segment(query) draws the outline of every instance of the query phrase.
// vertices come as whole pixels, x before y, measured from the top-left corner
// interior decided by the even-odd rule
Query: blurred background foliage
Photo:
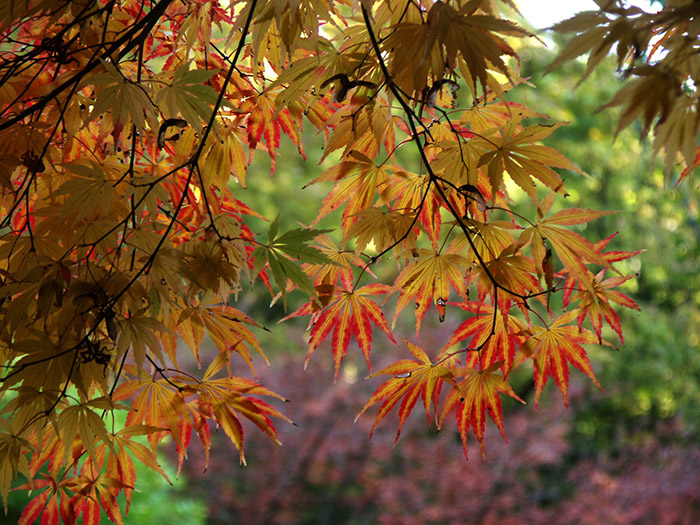
[[[259,377],[293,401],[284,410],[298,425],[281,427],[282,446],[276,452],[250,428],[246,452],[249,468],[239,469],[237,453],[215,433],[209,467],[195,445],[183,477],[173,488],[139,470],[139,494],[135,494],[127,523],[376,523],[396,524],[443,523],[565,523],[700,523],[700,270],[697,180],[675,187],[676,174],[664,174],[633,126],[613,137],[618,115],[614,110],[597,111],[621,85],[612,63],[602,65],[576,90],[585,66],[577,60],[543,77],[542,72],[554,57],[554,50],[537,45],[520,49],[522,74],[530,82],[509,92],[509,100],[522,102],[557,121],[571,121],[546,141],[577,164],[589,177],[567,174],[568,206],[620,211],[588,224],[587,237],[602,239],[618,231],[608,249],[646,251],[618,266],[624,274],[637,274],[624,291],[640,304],[641,312],[619,309],[625,336],[625,346],[591,348],[591,357],[603,392],[572,371],[571,410],[566,410],[550,384],[536,411],[527,373],[515,386],[526,398],[527,408],[506,404],[507,446],[490,427],[484,461],[473,447],[466,463],[453,424],[437,435],[417,412],[411,417],[395,449],[393,430],[380,426],[371,442],[367,441],[373,413],[352,421],[377,383],[363,380],[367,368],[352,347],[337,386],[332,384],[331,359],[326,344],[316,351],[309,370],[303,371],[306,337],[304,319],[275,324],[285,313],[262,288],[243,293],[240,306],[269,328],[257,332],[274,365]],[[248,177],[249,189],[239,190],[238,197],[264,216],[272,219],[280,212],[282,225],[311,224],[328,187],[321,185],[300,189],[338,158],[330,156],[319,166],[325,138],[309,126],[305,131],[305,162],[291,142],[283,140],[274,177],[265,154],[256,154]],[[373,352],[375,369],[403,352],[377,333]],[[449,332],[433,318],[418,342],[426,348],[439,348]],[[253,232],[263,235],[269,225],[258,219],[250,221]],[[448,312],[447,324],[461,322],[456,311]],[[291,295],[289,311],[299,306],[302,298]],[[412,321],[408,318],[402,331],[410,338]],[[13,501],[11,511],[22,508],[27,501]],[[611,330],[603,336],[615,342]]]

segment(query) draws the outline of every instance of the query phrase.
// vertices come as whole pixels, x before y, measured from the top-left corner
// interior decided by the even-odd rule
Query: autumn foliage
[[[257,322],[234,305],[252,284],[266,287],[274,300],[286,304],[289,293],[305,294],[309,301],[288,315],[310,319],[308,361],[314,352],[332,352],[336,378],[353,339],[370,368],[373,338],[405,343],[407,357],[371,375],[385,378],[362,410],[375,413],[375,426],[398,408],[398,432],[417,403],[439,428],[455,421],[465,452],[472,433],[485,454],[484,429],[490,419],[504,434],[501,397],[518,398],[508,382],[515,367],[531,367],[538,395],[552,378],[566,403],[571,366],[597,383],[584,344],[613,345],[603,339],[603,325],[609,325],[622,343],[622,330],[614,307],[638,308],[619,288],[629,277],[616,272],[615,263],[636,254],[607,248],[613,237],[587,240],[576,228],[611,212],[567,207],[565,179],[581,171],[555,150],[540,143],[561,126],[528,107],[508,101],[508,91],[520,84],[516,41],[533,35],[502,16],[495,1],[251,1],[39,0],[3,4],[0,13],[0,210],[0,337],[3,407],[0,432],[0,492],[5,500],[14,483],[34,491],[21,523],[98,522],[101,514],[121,524],[135,485],[134,460],[159,471],[157,446],[170,436],[182,463],[194,438],[209,451],[212,428],[219,428],[234,443],[245,463],[242,419],[250,420],[273,441],[286,418],[279,404],[285,384],[263,386],[256,381],[255,366],[267,358],[256,337]],[[256,184],[246,173],[258,154],[269,155],[274,170],[282,134],[289,137],[303,156],[302,127],[316,127],[326,138],[324,158],[337,159],[314,183],[327,189],[317,220],[338,229],[290,226],[272,216],[267,234],[255,235],[246,221],[257,213],[244,203],[242,188]],[[443,348],[421,348],[396,331],[397,321],[412,314],[417,334],[426,316],[458,318],[461,322]],[[219,351],[214,359],[203,363],[199,351],[207,335]],[[399,268],[391,282],[376,282],[376,266]],[[183,364],[192,359],[201,366],[196,376]],[[126,509],[116,503],[120,493],[126,494]]]

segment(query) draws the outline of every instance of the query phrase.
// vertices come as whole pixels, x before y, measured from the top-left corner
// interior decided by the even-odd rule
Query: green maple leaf
[[[267,264],[281,293],[286,309],[287,280],[297,287],[316,297],[316,291],[311,280],[301,268],[299,263],[324,264],[335,264],[330,258],[318,249],[307,244],[318,235],[332,230],[323,230],[298,228],[282,234],[278,233],[279,221],[279,214],[272,223],[268,231],[268,243],[257,247],[252,254],[254,262],[252,275],[257,276]]]

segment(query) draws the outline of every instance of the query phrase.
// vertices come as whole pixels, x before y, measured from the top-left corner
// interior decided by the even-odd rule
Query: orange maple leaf
[[[289,108],[277,109],[274,98],[268,91],[245,101],[245,106],[253,105],[247,119],[248,140],[251,155],[263,138],[271,161],[271,168],[274,173],[275,161],[280,142],[281,131],[285,132],[299,148],[299,152],[305,157],[301,143],[300,133],[302,126],[301,114],[293,115]]]
[[[380,191],[385,199],[392,203],[391,210],[409,213],[415,210],[419,210],[418,220],[427,233],[431,241],[434,250],[437,251],[439,235],[442,223],[440,211],[440,201],[434,193],[429,191],[430,179],[427,175],[421,175],[403,170],[397,168],[386,181]]]
[[[239,458],[242,465],[246,464],[244,452],[245,437],[239,416],[243,416],[255,424],[258,428],[269,436],[276,445],[280,444],[276,429],[270,417],[277,417],[292,422],[266,402],[253,396],[267,395],[282,399],[282,397],[254,382],[240,377],[224,377],[219,379],[206,378],[198,384],[199,388],[199,396],[196,402],[196,407],[193,411],[209,418],[213,418],[235,445],[239,452]]]
[[[343,214],[343,228],[344,234],[355,221],[355,216],[360,212],[372,206],[378,189],[384,186],[391,172],[386,166],[378,166],[370,159],[361,153],[353,151],[354,160],[345,160],[328,169],[321,175],[305,185],[304,188],[322,181],[331,181],[335,184],[326,197],[313,224],[317,223],[322,218],[345,203]]]
[[[183,394],[173,383],[163,379],[157,380],[141,370],[138,377],[120,384],[113,396],[113,400],[123,400],[136,395],[131,404],[133,411],[129,412],[126,423],[128,426],[141,424],[170,431],[174,441],[184,455],[189,439],[182,431],[183,420],[188,412]],[[158,442],[164,436],[163,432],[155,432],[148,435],[148,439],[154,450]]]
[[[394,376],[378,387],[356,417],[355,421],[370,407],[379,402],[383,402],[375,418],[370,437],[379,423],[392,409],[401,400],[397,433],[395,443],[398,441],[403,425],[420,397],[422,397],[426,414],[430,422],[431,406],[436,412],[438,399],[444,382],[451,380],[452,375],[447,365],[433,364],[423,349],[409,342],[404,340],[409,350],[416,360],[410,359],[401,360],[368,377],[370,378],[382,375]]]
[[[163,430],[159,428],[142,425],[133,425],[124,428],[115,434],[111,435],[114,445],[107,457],[107,472],[109,476],[120,481],[124,486],[126,505],[125,514],[128,514],[133,490],[136,479],[136,471],[132,456],[148,467],[157,472],[169,483],[171,482],[167,475],[163,470],[157,460],[157,455],[142,444],[134,440],[134,436],[146,435]],[[103,449],[106,445],[100,444]]]
[[[509,370],[517,349],[525,339],[526,328],[522,322],[514,316],[508,314],[512,303],[508,303],[503,309],[499,308],[494,312],[494,308],[475,301],[459,303],[449,303],[475,315],[460,324],[444,347],[445,352],[454,345],[463,341],[468,341],[470,351],[466,361],[467,365],[474,367],[488,367],[497,362],[502,362],[503,371]]]
[[[539,288],[538,283],[534,276],[535,266],[531,258],[517,254],[518,247],[515,243],[504,249],[498,256],[486,262],[485,267],[479,266],[476,271],[468,273],[468,278],[472,279],[476,276],[478,284],[478,299],[483,302],[489,292],[495,299],[494,280],[502,288],[498,291],[496,304],[500,310],[506,311],[513,299],[519,295],[524,296],[537,292]],[[527,311],[522,303],[518,303],[526,315]]]
[[[449,253],[454,250],[451,246],[445,253],[439,253],[421,248],[414,251],[416,261],[405,267],[398,276],[394,285],[391,289],[392,293],[396,291],[400,291],[393,322],[395,323],[400,312],[410,303],[415,300],[416,335],[420,330],[421,323],[431,303],[439,304],[448,300],[451,286],[460,296],[466,300],[467,292],[464,275],[467,265],[467,259],[456,253]]]
[[[545,274],[544,262],[547,256],[545,241],[549,243],[564,266],[571,276],[585,286],[591,287],[592,275],[585,264],[592,263],[606,267],[610,267],[609,263],[596,246],[579,234],[561,227],[581,224],[616,212],[612,211],[600,211],[577,208],[572,208],[555,213],[549,217],[541,219],[537,224],[524,230],[520,237],[519,243],[523,245],[530,241],[532,254],[538,275]],[[553,200],[547,195],[538,208],[538,213],[542,216],[548,212]]]
[[[523,128],[520,126],[522,117],[516,116],[508,121],[502,130],[500,138],[491,137],[487,140],[479,139],[487,151],[481,157],[478,163],[479,167],[486,166],[493,193],[502,188],[504,172],[508,173],[511,179],[536,202],[537,192],[534,179],[540,180],[545,186],[558,193],[564,193],[563,182],[560,177],[552,168],[561,168],[581,173],[571,162],[554,149],[536,143],[548,136],[559,127],[567,123],[563,122],[552,125],[535,125]]]
[[[68,481],[65,479],[59,482],[51,476],[44,474],[45,479],[33,480],[31,484],[22,485],[16,488],[36,491],[42,488],[47,488],[39,493],[25,506],[17,525],[30,525],[41,516],[41,525],[59,525],[62,519],[64,524],[75,523],[77,518],[70,496],[65,487]]]
[[[501,432],[505,441],[507,442],[503,421],[502,405],[499,394],[505,394],[523,403],[501,374],[496,373],[503,363],[498,361],[482,371],[469,367],[460,367],[453,370],[454,378],[463,377],[448,394],[440,419],[439,428],[441,428],[446,416],[454,410],[458,427],[463,445],[464,454],[467,458],[467,439],[470,426],[478,440],[482,457],[485,457],[484,440],[485,421],[487,412]]]
[[[591,285],[583,290],[578,283],[571,275],[567,275],[563,297],[563,307],[566,308],[571,302],[580,301],[577,310],[581,313],[578,317],[578,324],[580,328],[587,315],[589,316],[595,332],[601,342],[602,316],[618,335],[622,344],[624,343],[620,321],[618,316],[611,306],[610,301],[631,309],[639,310],[639,306],[625,294],[611,289],[621,285],[634,276],[617,276],[604,280],[605,268],[593,280]],[[604,259],[609,263],[621,261],[642,253],[643,250],[631,251],[614,251],[606,252],[602,251],[617,233],[599,241],[594,244],[595,249],[599,251]]]
[[[313,352],[319,345],[332,332],[332,349],[335,366],[335,378],[336,382],[342,360],[347,352],[351,335],[355,337],[371,372],[370,353],[372,341],[372,323],[379,327],[397,345],[396,341],[391,333],[384,315],[379,305],[365,296],[387,294],[390,290],[390,286],[379,284],[370,284],[356,290],[338,287],[334,288],[333,295],[328,301],[328,306],[323,310],[316,312],[317,304],[311,301],[283,319],[312,314],[311,331],[308,350],[305,363],[306,368]]]
[[[594,374],[586,350],[580,345],[599,343],[598,338],[590,331],[568,324],[576,318],[579,312],[572,309],[556,319],[549,327],[533,326],[530,330],[531,335],[521,346],[515,359],[513,367],[532,356],[534,363],[535,397],[536,407],[543,389],[549,377],[554,377],[556,383],[561,391],[564,403],[568,408],[569,362],[587,375],[597,387],[601,388]]]
[[[619,286],[635,276],[617,276],[603,280],[605,270],[601,270],[594,279],[590,288],[578,291],[573,298],[573,301],[580,300],[578,308],[578,325],[579,329],[588,315],[599,343],[603,340],[601,334],[603,317],[609,325],[618,335],[621,343],[625,344],[619,317],[612,307],[610,301],[631,309],[640,310],[636,302],[621,292],[611,289]]]

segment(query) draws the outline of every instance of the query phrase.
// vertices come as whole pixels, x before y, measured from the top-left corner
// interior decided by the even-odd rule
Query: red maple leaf
[[[398,441],[403,424],[413,409],[418,399],[422,398],[426,414],[430,421],[431,407],[436,410],[438,400],[444,381],[452,378],[449,364],[433,364],[423,349],[405,340],[411,354],[417,359],[405,359],[396,362],[369,377],[384,375],[393,376],[377,388],[355,419],[355,421],[371,406],[379,402],[383,402],[375,418],[370,437],[378,424],[401,400],[398,427],[395,443]]]
[[[461,342],[469,347],[469,351],[466,361],[467,365],[474,367],[479,366],[488,367],[497,362],[502,362],[503,371],[509,370],[517,349],[526,337],[526,326],[514,316],[508,314],[512,303],[505,305],[504,309],[497,309],[494,314],[494,308],[475,301],[460,303],[449,303],[475,315],[473,315],[459,325],[450,339],[445,345],[445,351],[451,347]]]
[[[505,441],[507,442],[503,421],[503,415],[502,406],[499,394],[505,394],[524,403],[513,390],[500,373],[495,372],[504,364],[500,361],[493,364],[484,370],[467,367],[454,368],[453,373],[454,377],[463,377],[448,394],[440,419],[439,428],[449,413],[455,410],[457,424],[463,445],[464,454],[467,458],[467,438],[470,426],[478,439],[482,457],[485,457],[484,440],[485,421],[487,412],[501,432]]]
[[[573,365],[591,378],[595,385],[601,388],[593,372],[587,353],[581,344],[594,344],[598,342],[597,337],[590,331],[568,324],[576,318],[579,312],[572,310],[555,319],[549,327],[533,326],[530,330],[531,335],[521,346],[514,363],[513,368],[531,356],[534,362],[535,402],[537,406],[542,391],[549,377],[553,377],[562,394],[564,403],[568,408],[569,363]]]
[[[347,352],[351,335],[355,338],[364,356],[368,366],[371,371],[370,354],[372,339],[372,323],[380,328],[397,345],[396,341],[391,333],[384,315],[379,306],[366,296],[385,294],[391,290],[390,286],[379,284],[370,284],[358,289],[350,289],[343,287],[335,287],[325,309],[316,312],[317,304],[314,300],[307,303],[283,319],[312,314],[310,341],[305,366],[307,365],[313,352],[325,338],[333,332],[332,341],[332,349],[335,366],[335,378],[336,382],[342,360]]]

